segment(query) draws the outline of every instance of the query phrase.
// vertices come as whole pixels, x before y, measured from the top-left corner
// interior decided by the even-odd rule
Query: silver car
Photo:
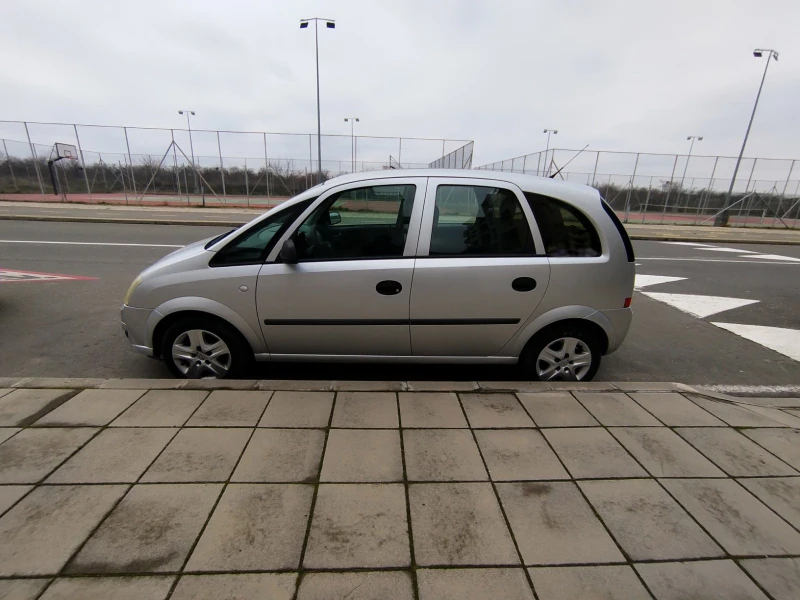
[[[135,351],[164,359],[174,376],[187,378],[232,377],[244,375],[252,361],[311,361],[520,364],[530,380],[591,380],[603,356],[617,349],[627,334],[632,316],[630,306],[634,281],[634,255],[630,240],[616,215],[594,188],[527,175],[459,170],[402,170],[339,176],[292,198],[235,231],[181,248],[142,272],[129,287],[121,312],[123,328]]]

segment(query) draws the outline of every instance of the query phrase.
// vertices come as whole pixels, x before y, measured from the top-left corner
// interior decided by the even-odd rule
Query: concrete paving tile
[[[792,466],[796,469],[800,470],[800,430],[787,428],[783,429],[767,428],[762,429],[747,429],[740,431],[746,436],[771,452]]]
[[[397,398],[395,393],[383,392],[341,392],[337,394],[332,423],[332,427],[345,428],[395,428],[399,426],[398,417]]]
[[[53,410],[35,422],[35,426],[105,426],[145,393],[143,390],[106,390],[90,389],[82,391],[57,408]]]
[[[257,429],[254,434],[232,476],[230,481],[241,482],[308,482],[317,481],[325,438],[325,432],[317,429]]]
[[[263,484],[230,484],[225,491],[186,567],[186,571],[231,571],[297,569],[299,563],[311,505],[313,487],[309,485]]]
[[[594,393],[574,392],[574,396],[579,400],[588,411],[604,425],[609,426],[662,426],[661,422],[645,410],[624,393]]]
[[[404,485],[400,484],[327,484],[319,487],[303,563],[305,568],[353,568],[404,567],[410,565],[409,539]]]
[[[169,390],[150,390],[109,425],[115,427],[182,427],[209,393],[203,391]]]
[[[332,409],[334,394],[330,392],[298,391],[276,391],[272,397],[258,427],[310,427],[323,428],[328,426]]]
[[[795,531],[757,499],[734,481],[704,479],[676,480],[662,480],[663,484],[678,500],[731,555],[773,555],[800,554],[800,534]]]
[[[725,423],[679,393],[629,393],[630,397],[668,426],[714,426],[725,427]]]
[[[403,480],[403,470],[399,430],[386,430],[332,429],[329,434],[320,479],[324,482],[387,482]]]
[[[551,564],[624,562],[624,557],[601,523],[597,518],[575,484],[571,482],[532,483],[518,483],[498,484],[497,489],[521,554],[526,565]]]
[[[523,569],[519,568],[491,568],[471,569],[460,568],[456,569],[421,569],[417,571],[420,600],[484,600],[490,598],[496,598],[506,600],[533,600],[534,596]]]
[[[595,481],[579,482],[580,486],[599,515],[623,549],[634,560],[674,560],[692,558],[723,556],[722,550],[654,480],[626,480],[622,481]]]
[[[78,598],[82,600],[163,600],[167,597],[175,576],[138,576],[136,577],[96,577],[64,578],[56,579],[40,600],[72,600]]]
[[[735,477],[748,476],[779,476],[798,475],[797,471],[793,469],[737,431],[729,428],[677,428],[676,432],[698,450],[730,475]]]
[[[41,592],[50,580],[48,579],[9,579],[7,580],[0,580],[0,600],[36,600]]]
[[[471,427],[476,428],[523,428],[536,426],[521,406],[516,396],[512,394],[461,394],[460,398]]]
[[[538,430],[523,430],[479,430],[475,432],[481,452],[488,468],[490,477],[494,481],[560,479],[571,478]]]
[[[391,391],[393,392],[406,391],[407,389],[405,382],[397,381],[376,381],[365,380],[361,381],[334,381],[331,389],[342,392],[350,392]]]
[[[182,429],[172,440],[163,452],[150,467],[141,479],[142,482],[212,482],[228,480],[251,434],[252,429],[232,428],[213,428],[209,429]]]
[[[473,381],[408,381],[407,385],[409,392],[467,392],[479,389],[477,382]],[[797,405],[800,407],[800,403]]]
[[[740,565],[776,600],[796,600],[800,586],[800,558],[769,558],[767,559],[746,559],[740,561]]]
[[[679,436],[667,428],[653,428],[634,427],[630,428],[609,428],[612,435],[655,477],[726,477],[725,473],[707,459]]]
[[[409,501],[416,561],[419,566],[450,565],[494,565],[499,564],[514,565],[519,564],[519,558],[491,485],[487,483],[434,483],[434,484],[409,484]]]
[[[70,557],[86,539],[101,520],[128,488],[120,485],[105,486],[40,486],[34,490],[0,519],[0,576],[50,575],[58,573]]]
[[[785,427],[790,427],[796,429],[800,429],[800,417],[793,413],[794,411],[784,410],[777,408],[758,406],[751,406],[748,402],[747,410],[772,420],[780,424]]]
[[[163,485],[137,485],[132,488],[67,566],[64,572],[72,574],[134,573],[150,573],[179,570],[200,532],[222,489],[220,484],[167,484]]]
[[[470,430],[436,429],[403,430],[403,440],[405,455],[407,478],[412,481],[448,481],[487,480],[488,476],[476,444]]]
[[[431,393],[418,392],[414,393],[399,393],[399,400],[401,424],[405,428],[464,428],[468,426],[456,394],[451,392]]]
[[[540,600],[648,600],[652,598],[630,566],[584,566],[580,567],[541,567],[528,569],[539,599]]]
[[[0,398],[13,391],[13,388],[0,388]]]
[[[634,566],[658,600],[718,599],[723,600],[767,600],[767,598],[736,564],[728,559],[718,561],[684,562],[653,564],[639,564]]]
[[[7,427],[27,426],[67,399],[70,395],[74,394],[74,390],[56,389],[17,389],[0,397],[0,426]]]
[[[542,432],[554,449],[570,473],[575,478],[647,477],[647,473],[604,428],[572,428],[544,429]]]
[[[187,422],[186,427],[201,426],[228,427],[255,427],[262,415],[272,394],[271,392],[253,391],[228,391],[218,390],[212,392],[209,396]]]
[[[290,391],[332,391],[334,382],[333,381],[315,380],[261,380],[256,382],[256,389],[261,390]]]
[[[394,600],[412,600],[414,596],[412,582],[410,574],[404,571],[368,572],[342,572],[334,573],[316,572],[306,573],[300,583],[297,600],[384,600],[390,598]]]
[[[516,394],[538,427],[568,427],[595,426],[600,425],[583,406],[568,392],[553,392],[549,393],[522,393]]]
[[[2,443],[17,433],[22,429],[13,427],[4,427],[0,429],[0,444]]]
[[[21,498],[31,490],[35,486],[29,485],[6,485],[4,486],[0,486],[0,516]]]
[[[134,483],[155,459],[176,433],[178,429],[158,428],[116,428],[104,430],[54,472],[45,483]]]
[[[689,394],[688,397],[696,404],[716,416],[723,421],[733,427],[785,427],[785,425],[768,417],[751,410],[744,406],[713,400]]]
[[[786,478],[764,478],[742,479],[737,481],[796,528],[800,529],[800,501],[800,477],[788,477]]]
[[[89,440],[98,430],[94,428],[49,428],[47,429],[27,429],[20,432],[0,446],[0,483],[36,483],[40,481],[74,452]]]
[[[186,575],[182,576],[170,600],[292,600],[294,594],[297,576],[293,573],[259,573],[255,574]]]

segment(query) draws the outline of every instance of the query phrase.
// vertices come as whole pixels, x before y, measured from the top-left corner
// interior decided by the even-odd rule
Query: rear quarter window
[[[546,255],[550,257],[596,257],[602,254],[600,239],[596,229],[586,215],[576,208],[562,201],[546,196],[528,192],[524,194],[531,208],[543,239]]]

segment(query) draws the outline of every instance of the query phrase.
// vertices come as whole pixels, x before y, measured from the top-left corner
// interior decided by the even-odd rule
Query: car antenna
[[[578,156],[584,151],[585,151],[589,144],[586,145],[586,146],[562,166],[556,172],[549,176],[549,178],[553,179],[557,175],[569,164]]]

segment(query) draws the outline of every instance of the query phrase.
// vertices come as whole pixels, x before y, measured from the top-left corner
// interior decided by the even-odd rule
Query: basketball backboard
[[[78,152],[76,146],[74,145],[62,143],[55,143],[55,150],[57,158],[63,158],[77,160],[78,158]]]

